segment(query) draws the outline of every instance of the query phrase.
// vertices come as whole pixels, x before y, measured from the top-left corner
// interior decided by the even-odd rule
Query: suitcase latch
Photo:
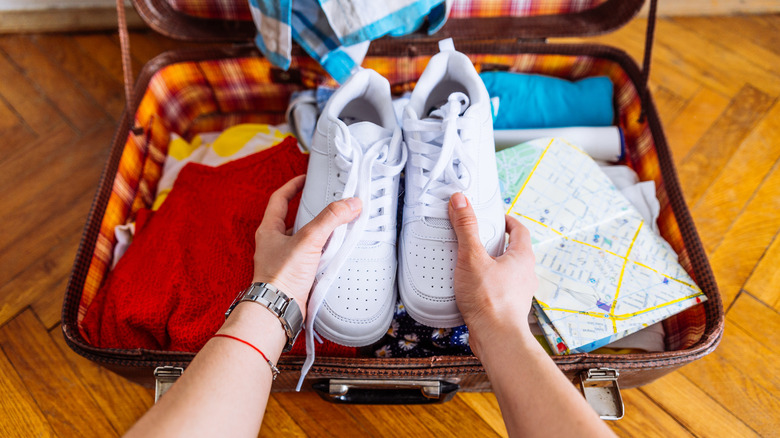
[[[600,416],[603,420],[618,420],[622,418],[624,414],[624,406],[618,384],[618,378],[619,374],[617,370],[608,368],[597,368],[583,371],[580,375],[580,389],[586,400]]]
[[[158,367],[154,370],[155,384],[155,403],[159,400],[162,395],[170,389],[170,388],[183,373],[184,369],[180,367],[166,366]]]

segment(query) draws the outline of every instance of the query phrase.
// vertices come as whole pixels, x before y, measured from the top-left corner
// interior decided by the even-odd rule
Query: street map
[[[539,139],[496,153],[502,194],[508,213],[517,218],[530,230],[535,255],[539,288],[535,295],[534,309],[545,337],[555,353],[565,354],[591,351],[707,300],[705,296],[677,261],[677,256],[660,236],[656,234],[592,159],[576,146],[559,139]]]

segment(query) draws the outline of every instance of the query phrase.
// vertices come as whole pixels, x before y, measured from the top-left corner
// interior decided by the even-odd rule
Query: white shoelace
[[[422,169],[422,174],[407,175],[406,178],[414,178],[409,182],[416,187],[423,187],[418,199],[420,205],[414,209],[416,218],[422,216],[448,219],[447,203],[453,192],[453,185],[462,191],[469,188],[472,178],[471,172],[474,167],[465,149],[463,134],[474,130],[478,122],[472,117],[461,115],[462,111],[469,106],[469,97],[459,91],[449,95],[447,103],[430,113],[430,117],[420,120],[410,118],[404,119],[404,130],[420,134],[418,140],[410,138],[406,139],[410,154],[411,164]]]
[[[306,331],[306,347],[307,355],[296,390],[300,390],[304,379],[314,362],[315,356],[315,336],[321,341],[314,331],[314,321],[334,280],[357,244],[362,241],[377,241],[395,243],[396,236],[390,213],[394,207],[392,186],[394,177],[400,173],[406,162],[407,154],[406,149],[400,145],[401,139],[400,130],[396,130],[391,137],[382,138],[366,148],[351,134],[346,124],[337,119],[334,123],[340,128],[340,135],[335,138],[336,151],[335,164],[338,169],[337,178],[345,185],[343,191],[334,193],[337,199],[356,197],[361,200],[363,208],[357,219],[347,225],[338,227],[331,236],[321,258],[314,286],[309,298],[307,310]],[[401,159],[395,163],[388,162],[395,149],[401,147]]]

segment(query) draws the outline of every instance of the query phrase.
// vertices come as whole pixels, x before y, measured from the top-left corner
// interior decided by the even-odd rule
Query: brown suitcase
[[[720,296],[707,259],[682,194],[666,140],[647,83],[656,1],[652,0],[643,70],[629,56],[619,49],[597,44],[548,44],[545,38],[592,35],[615,29],[630,20],[642,6],[643,0],[591,0],[586,2],[483,0],[457,3],[446,26],[434,36],[418,34],[403,38],[384,38],[373,42],[365,64],[389,78],[395,93],[410,89],[441,39],[452,35],[458,49],[471,57],[478,69],[531,72],[573,79],[607,74],[615,85],[617,121],[625,133],[627,148],[625,161],[639,173],[641,180],[655,180],[661,211],[658,221],[662,234],[678,253],[680,262],[708,297],[707,301],[664,321],[667,351],[659,353],[612,355],[587,353],[552,357],[562,371],[585,392],[613,389],[643,385],[713,351],[722,336],[724,317]],[[137,11],[155,31],[183,40],[226,44],[207,48],[165,52],[145,65],[129,94],[129,110],[122,118],[85,228],[64,301],[62,327],[68,345],[79,354],[134,381],[150,386],[156,380],[162,390],[191,360],[195,354],[165,351],[102,349],[89,344],[78,326],[110,266],[114,228],[141,208],[150,206],[171,131],[184,137],[245,122],[282,123],[289,92],[323,82],[323,71],[299,49],[288,72],[272,68],[251,43],[255,32],[245,0],[133,0]],[[457,391],[490,391],[490,384],[481,363],[473,356],[438,356],[419,359],[318,357],[306,379],[305,390],[317,390],[330,401],[360,403],[425,403],[446,401]],[[278,363],[282,373],[274,385],[274,391],[291,391],[298,380],[303,357],[284,357]],[[615,412],[604,417],[622,415],[616,401]],[[126,29],[120,35],[126,43]]]

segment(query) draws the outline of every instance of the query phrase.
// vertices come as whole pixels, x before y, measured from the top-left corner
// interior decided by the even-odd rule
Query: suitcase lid
[[[418,32],[404,39],[439,39],[448,37],[495,40],[541,40],[551,37],[567,37],[597,35],[617,29],[632,19],[642,7],[645,0],[454,0],[447,24],[433,36]],[[249,8],[248,0],[131,0],[144,21],[157,32],[175,39],[200,42],[249,42],[255,37],[256,31]]]

